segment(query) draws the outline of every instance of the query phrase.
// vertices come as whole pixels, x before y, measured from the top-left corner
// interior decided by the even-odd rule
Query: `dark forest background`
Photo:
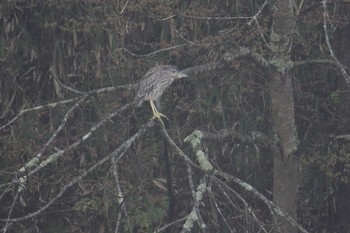
[[[37,1],[5,0],[0,3],[0,223],[2,232],[264,232],[300,232],[350,232],[349,174],[350,170],[350,101],[348,68],[350,64],[350,2],[346,0],[327,1],[325,9],[320,1],[308,0],[284,1],[292,6],[290,19],[286,12],[279,15],[281,1],[199,0],[141,0]],[[148,103],[137,109],[132,104],[136,84],[149,68],[171,63],[191,73],[190,79],[175,81],[162,97],[162,112],[169,118],[163,128],[159,122],[150,121],[152,114]],[[279,136],[277,123],[284,124],[275,114],[273,93],[279,92],[272,80],[279,74],[284,85],[286,73],[291,82],[292,102],[288,109],[294,111],[291,133],[296,130],[295,148],[282,163],[276,163],[276,154],[284,157],[288,146]],[[298,176],[278,175],[276,165],[282,170],[291,157]],[[289,178],[297,182],[291,189],[296,190],[294,197],[288,190],[278,189],[278,184],[289,184]],[[293,21],[295,27],[288,29],[279,25],[281,19]],[[299,225],[285,226],[288,215],[295,219]],[[293,211],[281,205],[281,198],[295,206]],[[277,209],[279,205],[286,213],[282,218]],[[208,160],[212,166],[208,171],[205,166]],[[279,43],[281,38],[289,43]]]

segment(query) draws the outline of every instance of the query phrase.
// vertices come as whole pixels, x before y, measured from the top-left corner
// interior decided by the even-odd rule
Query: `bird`
[[[160,108],[160,98],[165,91],[167,87],[171,85],[175,79],[188,78],[188,76],[180,71],[179,68],[173,65],[158,65],[148,70],[144,76],[141,79],[138,85],[136,93],[134,98],[134,102],[138,108],[146,101],[149,101],[153,114],[152,120],[154,117],[160,121],[160,122],[164,124],[161,117],[167,118],[166,116],[157,110],[157,107]]]

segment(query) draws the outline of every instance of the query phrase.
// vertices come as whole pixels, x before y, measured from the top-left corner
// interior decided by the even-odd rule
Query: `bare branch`
[[[20,192],[17,192],[14,198],[13,199],[12,204],[8,213],[8,217],[7,217],[5,225],[2,230],[2,232],[6,233],[8,228],[11,224],[10,222],[10,218],[16,202],[17,202]]]
[[[197,168],[201,169],[201,167],[200,167],[191,160],[176,144],[169,135],[164,125],[162,123],[161,125],[161,129],[163,134],[168,142],[176,151],[180,157],[184,159],[187,163]]]
[[[237,184],[241,187],[245,189],[246,191],[251,192],[255,196],[264,202],[267,206],[273,210],[273,212],[282,217],[291,224],[302,232],[307,233],[307,231],[301,226],[291,217],[287,214],[279,207],[247,183],[237,178],[216,169],[212,171],[209,171],[206,166],[201,166],[201,170],[207,173],[209,173],[213,174],[212,179],[218,183],[225,185],[225,183],[219,179],[219,177],[223,178],[228,181],[231,181]],[[202,138],[203,135],[201,131],[197,130],[196,130],[191,134],[191,138],[187,137],[188,138],[184,139],[192,143],[192,147],[194,148],[198,148],[201,142]]]
[[[222,218],[228,230],[229,228],[230,232],[234,232],[230,225],[229,225],[228,221],[222,212],[217,202],[216,198],[215,198],[211,189],[210,187],[208,190],[208,192],[209,196],[214,203],[214,205],[221,218]]]
[[[232,206],[235,206],[240,212],[240,209],[236,206],[233,203],[233,202],[228,194],[224,189],[223,186],[231,192],[243,203],[245,210],[246,211],[250,214],[255,222],[260,226],[260,230],[264,231],[262,232],[267,232],[267,231],[264,226],[264,225],[257,217],[254,212],[252,208],[246,201],[242,196],[233,189],[226,184],[224,182],[223,184],[217,183],[221,191]],[[271,210],[272,214],[273,216],[273,212]]]
[[[302,232],[305,233],[309,233],[291,217],[286,213],[279,207],[250,185],[247,183],[241,180],[226,173],[220,172],[216,170],[214,173],[215,175],[216,176],[224,178],[228,181],[231,181],[237,184],[241,187],[250,192],[255,196],[264,202],[266,205],[271,207],[274,211],[274,212],[282,217],[291,224]],[[222,184],[224,184],[221,180],[215,177],[214,179],[218,182]]]
[[[293,68],[296,68],[294,67],[310,64],[327,64],[336,65],[335,61],[331,60],[314,59],[316,60],[311,60],[297,61],[293,62]]]
[[[250,19],[253,17],[249,16],[238,16],[218,17],[202,16],[194,16],[182,14],[178,15],[181,17],[193,19],[206,20],[238,20],[245,19],[243,20]]]
[[[116,111],[110,114],[92,127],[91,127],[90,131],[80,138],[80,139],[63,150],[59,150],[55,153],[50,155],[47,159],[43,161],[34,169],[27,174],[24,175],[18,179],[21,184],[24,184],[28,178],[29,177],[34,174],[41,170],[43,168],[55,161],[66,153],[74,149],[80,145],[88,139],[89,139],[92,134],[103,125],[114,117],[119,114],[130,106],[130,104],[127,104],[120,108]]]
[[[158,54],[159,53],[165,52],[171,50],[183,47],[188,46],[188,43],[183,44],[177,45],[162,49],[158,50],[155,51],[147,54],[136,54],[130,51],[126,48],[121,48],[117,50],[120,50],[124,51],[131,55],[135,57],[150,57]]]
[[[20,112],[12,119],[4,125],[0,127],[0,131],[10,125],[14,122],[20,117],[24,114],[28,112],[37,111],[47,107],[49,107],[53,108],[57,106],[62,104],[66,104],[77,100],[79,99],[79,97],[75,97],[75,98],[64,100],[58,102],[42,105],[32,108],[20,110]]]
[[[170,223],[160,228],[156,231],[154,232],[158,233],[164,231],[168,228],[171,227],[171,226],[186,220],[188,217],[189,216],[184,216],[186,217],[181,218]]]
[[[260,15],[262,11],[265,7],[267,5],[268,1],[266,0],[263,4],[259,9],[258,11],[247,24],[250,26],[253,21],[257,21],[258,16]]]
[[[107,161],[111,159],[112,157],[116,157],[115,163],[116,162],[117,163],[122,158],[125,153],[135,140],[143,134],[146,130],[154,125],[154,121],[149,121],[148,123],[141,127],[141,129],[122,144],[115,150],[110,154],[99,161],[73,180],[63,187],[59,193],[44,206],[40,209],[32,213],[22,217],[9,219],[0,219],[0,222],[18,222],[30,219],[35,217],[41,214],[45,211],[51,206],[60,198],[61,198],[68,189],[80,181],[86,176],[99,167]]]
[[[116,219],[115,233],[119,232],[119,229],[121,221],[122,214],[123,210],[125,212],[125,216],[127,216],[127,212],[126,207],[124,200],[124,195],[122,191],[118,173],[117,168],[116,156],[112,156],[111,158],[112,172],[116,188],[116,190],[118,194],[118,203],[120,206],[120,210],[118,214],[117,221]]]
[[[4,125],[0,127],[0,131],[10,125],[14,122],[20,117],[24,114],[29,112],[36,111],[49,107],[49,108],[53,108],[58,106],[64,104],[70,103],[78,100],[83,97],[76,97],[74,98],[73,98],[56,102],[38,106],[32,108],[20,110],[20,112],[12,119]],[[112,87],[108,87],[91,90],[92,91],[82,92],[82,93],[87,96],[96,95],[107,92],[112,92],[118,90],[129,90],[133,89],[137,87],[137,84],[127,84],[129,85],[124,85]]]
[[[127,6],[129,2],[129,0],[127,0],[125,4],[120,12],[117,13],[121,15],[122,13],[123,15],[123,13]]]
[[[183,225],[183,227],[181,233],[191,232],[193,227],[193,223],[197,222],[199,226],[200,229],[204,232],[206,232],[207,227],[202,218],[199,211],[199,202],[202,201],[204,193],[206,192],[207,186],[207,178],[205,175],[201,180],[200,184],[197,187],[195,192],[193,189],[192,194],[194,198],[194,204],[191,212],[187,217],[186,221]],[[189,165],[188,163],[188,167],[190,167]]]
[[[86,100],[88,96],[83,96],[80,100],[75,103],[66,113],[62,120],[62,122],[60,125],[45,144],[42,148],[41,151],[32,159],[39,161],[39,160],[48,147],[53,141],[56,137],[61,131],[67,122],[68,118],[71,116],[72,112],[76,109]],[[20,172],[24,172],[26,170],[32,168],[24,166],[23,168],[19,169]],[[27,164],[29,165],[30,163],[32,166],[32,167],[37,165],[36,163],[32,163],[28,162]]]

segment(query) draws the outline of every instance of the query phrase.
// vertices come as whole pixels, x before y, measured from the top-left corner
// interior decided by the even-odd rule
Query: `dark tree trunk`
[[[273,194],[273,201],[292,217],[296,220],[296,209],[297,181],[297,162],[292,153],[296,148],[298,140],[296,134],[294,119],[294,104],[291,79],[291,75],[283,75],[283,77],[277,74],[274,74],[270,82],[270,89],[272,104],[272,114],[276,144],[273,155],[274,167]],[[292,233],[297,231],[293,227],[282,219],[278,218],[277,221],[282,232]]]
[[[290,61],[289,47],[291,42],[291,36],[295,27],[295,17],[293,13],[293,1],[277,0],[273,2],[275,7],[273,19],[274,21],[271,38],[272,42],[271,46],[275,51],[273,58],[275,68],[272,72],[270,80],[270,89],[273,125],[275,140],[274,155],[274,170],[273,193],[273,201],[292,217],[296,220],[297,214],[296,200],[297,192],[297,161],[292,153],[296,150],[298,144],[298,140],[296,131],[294,115],[294,105],[292,81],[292,77],[287,68]],[[291,233],[298,231],[282,218],[278,218],[277,223],[281,232],[286,232]]]

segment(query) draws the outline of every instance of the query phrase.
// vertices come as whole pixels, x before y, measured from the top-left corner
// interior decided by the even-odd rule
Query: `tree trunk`
[[[294,105],[292,84],[290,75],[284,75],[283,77],[277,74],[274,74],[270,82],[270,91],[272,103],[272,114],[274,130],[276,141],[276,146],[273,154],[274,158],[273,201],[292,217],[296,220],[296,214],[297,176],[297,160],[294,158],[293,153],[297,146],[298,141],[296,133],[294,118]],[[285,220],[280,218],[276,220],[282,232],[286,232],[291,233],[296,231],[293,226],[284,221]]]
[[[275,146],[273,154],[274,160],[273,201],[292,217],[296,220],[297,214],[296,198],[297,194],[297,161],[293,154],[297,147],[298,141],[295,124],[294,113],[294,105],[292,81],[292,77],[287,68],[290,61],[290,52],[289,47],[291,43],[291,36],[295,27],[295,17],[293,13],[293,1],[277,0],[273,2],[275,7],[273,18],[274,22],[271,37],[272,42],[271,46],[276,52],[272,58],[273,64],[275,64],[275,68],[272,72],[269,85],[270,89],[273,125],[275,140]],[[291,233],[298,231],[282,218],[278,218],[277,221],[278,226],[283,233]]]

